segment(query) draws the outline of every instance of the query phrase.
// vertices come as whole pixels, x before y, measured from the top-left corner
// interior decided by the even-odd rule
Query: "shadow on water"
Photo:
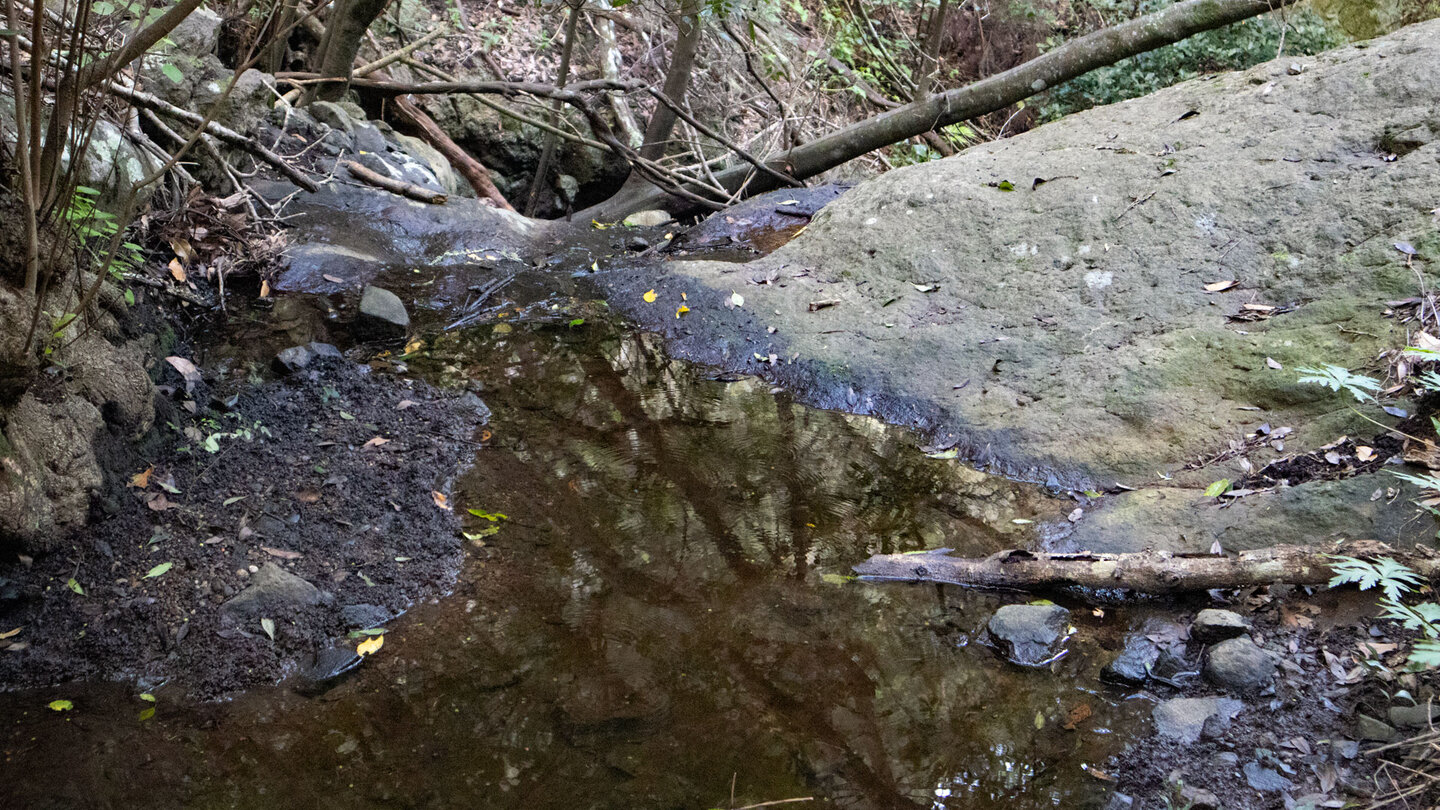
[[[664,356],[657,339],[593,323],[577,327],[482,327],[437,338],[422,375],[483,381],[495,417],[453,501],[502,519],[467,516],[472,551],[456,593],[393,622],[382,650],[346,682],[315,699],[282,687],[256,690],[225,704],[194,705],[162,688],[152,717],[134,689],[116,685],[73,685],[3,696],[3,806],[645,808],[710,808],[813,795],[813,805],[866,808],[1085,807],[1103,798],[1105,784],[1085,772],[1123,744],[1146,705],[1099,688],[1100,640],[1084,610],[1073,649],[1053,673],[1012,668],[974,640],[999,598],[935,586],[869,585],[847,580],[849,566],[870,554],[947,546],[974,555],[1029,542],[1029,524],[1064,515],[1068,502],[922,454],[911,436],[864,417],[807,409],[754,378],[725,382]],[[76,702],[62,715],[44,708],[55,697]]]

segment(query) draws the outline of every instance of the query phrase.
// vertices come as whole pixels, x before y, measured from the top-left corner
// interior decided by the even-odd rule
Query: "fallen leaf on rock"
[[[143,578],[155,578],[163,575],[173,568],[174,562],[165,562],[155,566],[146,573]]]
[[[738,293],[732,292],[731,296],[727,300],[726,307],[728,308],[743,307],[744,303],[744,297]]]
[[[151,511],[163,511],[167,509],[174,508],[174,504],[168,501],[164,493],[157,493],[145,503]]]
[[[1268,357],[1267,356],[1266,361],[1267,366],[1272,369],[1279,370],[1283,369],[1282,364],[1272,358]]]
[[[824,299],[810,302],[808,306],[808,311],[813,312],[837,305],[842,302],[838,299]]]
[[[1342,459],[1341,455],[1336,451],[1332,450],[1324,453],[1324,458],[1326,462],[1332,465],[1339,465]]]
[[[1083,517],[1084,512],[1083,508],[1078,507],[1067,515],[1067,520],[1072,523],[1077,522]]]
[[[216,535],[217,536],[212,536],[201,542],[206,545],[216,545],[221,544],[225,541],[223,537]]]
[[[436,506],[442,510],[451,511],[452,508],[448,501],[448,496],[438,491],[432,491],[432,498]]]
[[[57,699],[47,704],[47,707],[52,710],[58,712],[71,710],[75,706],[71,700]]]
[[[417,402],[405,398],[396,405],[396,410],[405,410],[418,404]]]
[[[272,641],[274,641],[275,635],[275,625],[273,620],[269,618],[261,618],[260,620],[261,628]]]
[[[0,634],[0,640],[7,639],[15,636],[22,632],[23,627],[17,627],[13,629]]]
[[[269,297],[270,292],[270,288],[267,280],[262,280],[260,292],[260,297],[265,298]]]
[[[185,282],[187,279],[187,274],[185,269],[178,258],[170,260],[168,267],[171,275],[177,282]]]
[[[687,306],[682,304],[681,306],[676,309],[675,316],[677,320],[684,314],[689,312],[690,308]]]
[[[291,560],[303,558],[303,554],[294,551],[264,546],[260,546],[262,551],[278,558]]]
[[[933,292],[938,289],[937,285],[931,284],[918,284],[912,283],[912,285],[918,292],[925,293]]]
[[[1395,249],[1407,256],[1415,256],[1417,252],[1413,245],[1404,241],[1399,241],[1394,244]]]
[[[327,274],[322,274],[322,279],[329,282],[337,284],[343,284],[344,280],[341,278],[333,275]]]
[[[1217,498],[1227,492],[1231,487],[1231,481],[1228,479],[1220,479],[1209,485],[1203,493],[1205,497]]]
[[[1252,303],[1246,303],[1242,305],[1242,309],[1247,311],[1267,313],[1274,311],[1277,307],[1270,305]]]
[[[192,393],[194,384],[202,381],[201,373],[194,363],[188,359],[177,356],[169,356],[164,359],[183,376],[187,393]]]
[[[392,440],[376,436],[365,442],[362,448],[377,447],[388,443]]]
[[[1370,446],[1356,446],[1356,459],[1362,462],[1367,462],[1375,458],[1375,450]]]
[[[132,476],[129,486],[141,489],[146,489],[149,485],[149,481],[155,467],[150,466],[143,471]]]
[[[1208,292],[1220,292],[1228,290],[1238,285],[1238,280],[1229,280],[1225,281],[1217,281],[1204,284],[1204,289]]]
[[[655,290],[651,289],[643,294],[642,298],[647,303],[654,303],[657,299],[657,294]]]
[[[365,657],[373,654],[378,651],[383,647],[384,639],[384,635],[377,635],[366,639],[358,644],[355,650],[358,655]]]
[[[1091,707],[1088,703],[1082,703],[1071,709],[1067,714],[1067,720],[1061,727],[1067,730],[1075,730],[1078,724],[1088,719],[1092,716],[1093,711]]]

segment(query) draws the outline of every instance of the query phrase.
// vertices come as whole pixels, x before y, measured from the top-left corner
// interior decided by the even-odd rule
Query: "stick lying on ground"
[[[432,204],[444,204],[448,198],[444,192],[436,191],[411,183],[385,176],[353,161],[340,161],[339,166],[345,169],[356,179],[399,195],[422,202]]]
[[[1129,590],[1155,594],[1276,584],[1326,584],[1333,576],[1334,555],[1364,558],[1391,557],[1427,578],[1440,574],[1440,559],[1423,553],[1398,553],[1376,541],[1361,541],[1324,547],[1278,546],[1231,555],[1183,555],[1164,552],[1048,554],[1018,550],[1002,551],[985,558],[952,558],[942,551],[913,554],[877,555],[854,567],[855,572],[866,579],[940,583],[1002,589],[1033,590],[1072,587]]]

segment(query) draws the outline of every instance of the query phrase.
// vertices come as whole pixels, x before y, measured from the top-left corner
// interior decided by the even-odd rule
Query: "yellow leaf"
[[[675,317],[678,319],[682,316],[681,315],[690,311],[689,307],[685,305],[681,305],[676,311]]]
[[[682,301],[688,301],[688,294],[684,292],[682,292]]]
[[[364,448],[375,447],[389,443],[389,439],[384,438],[377,436],[365,442],[363,446]]]
[[[132,476],[129,486],[142,489],[148,488],[150,477],[154,469],[152,465],[145,470]]]
[[[497,334],[507,334],[512,332],[512,327],[508,324],[501,323],[494,326],[492,331]]]
[[[652,289],[643,294],[643,300],[647,303],[652,303],[656,301],[657,295],[654,289]]]
[[[170,261],[168,267],[172,276],[176,281],[183,282],[187,281],[187,275],[184,267],[178,258]]]
[[[73,709],[73,705],[72,701],[62,699],[51,701],[47,707],[54,711],[67,711]]]
[[[384,639],[384,635],[378,635],[367,639],[359,643],[356,648],[356,653],[362,657],[370,655],[380,650],[383,645]]]
[[[267,280],[262,280],[260,292],[260,297],[265,298],[269,297],[270,293],[270,288]]]
[[[17,627],[13,629],[0,634],[0,640],[6,639],[14,636],[18,634],[22,631],[22,627]]]
[[[443,493],[436,491],[432,491],[432,497],[436,506],[443,510],[450,511],[452,508],[448,502],[448,497]]]
[[[404,347],[403,354],[412,354],[421,350],[424,346],[424,341],[418,339],[410,342]]]

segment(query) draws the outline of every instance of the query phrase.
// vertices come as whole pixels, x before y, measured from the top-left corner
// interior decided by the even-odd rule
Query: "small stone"
[[[379,627],[383,625],[392,618],[392,613],[383,607],[366,603],[347,605],[341,609],[341,617],[347,627],[353,629],[365,629]]]
[[[315,356],[311,350],[304,346],[295,346],[279,351],[271,363],[277,372],[284,374],[292,374],[307,367],[314,361]]]
[[[328,343],[317,341],[312,341],[305,347],[318,359],[343,359],[345,355],[335,346]]]
[[[1276,663],[1274,657],[1254,644],[1250,639],[1241,637],[1223,641],[1208,649],[1202,671],[1205,679],[1214,685],[1242,695],[1256,695],[1271,685],[1276,669]]]
[[[324,101],[314,101],[305,108],[315,120],[343,133],[348,137],[353,137],[354,131],[354,122],[346,112],[338,105],[332,102]]]
[[[1257,761],[1247,762],[1243,769],[1246,780],[1252,789],[1263,792],[1278,792],[1292,788],[1294,784],[1274,769],[1261,766]]]
[[[626,244],[628,250],[637,252],[646,250],[651,247],[651,243],[643,237],[636,235],[628,239]]]
[[[672,221],[672,216],[666,211],[655,209],[633,213],[625,218],[623,224],[634,227],[652,227],[664,225]]]
[[[1305,71],[1305,67],[1299,63],[1291,63],[1287,69],[1287,73],[1293,76],[1300,75]]]
[[[1100,676],[1103,680],[1114,683],[1137,685],[1143,684],[1148,680],[1152,668],[1159,658],[1160,650],[1156,644],[1142,635],[1135,634],[1127,637],[1124,647],[1117,657],[1102,669]]]
[[[1112,794],[1108,802],[1104,807],[1104,810],[1131,810],[1134,806],[1134,800],[1131,796],[1117,792]]]
[[[1004,605],[988,620],[987,629],[999,652],[1013,663],[1025,666],[1038,666],[1053,658],[1062,646],[1070,611],[1057,605]]]
[[[1250,629],[1247,620],[1233,611],[1218,609],[1205,609],[1198,613],[1190,628],[1190,638],[1200,644],[1209,645],[1246,634]]]
[[[1192,810],[1220,810],[1222,805],[1218,797],[1211,791],[1191,785],[1185,785],[1180,791],[1180,797],[1182,804]]]
[[[255,576],[250,577],[250,584],[239,594],[224,603],[221,610],[236,617],[247,618],[274,617],[299,607],[318,604],[323,601],[324,595],[314,585],[268,561],[263,568],[250,567]]]
[[[1440,705],[1432,704],[1428,706],[1393,706],[1388,710],[1389,721],[1393,726],[1415,728],[1427,727],[1434,723],[1440,723]]]
[[[1214,764],[1214,767],[1222,769],[1232,769],[1238,766],[1238,755],[1233,752],[1217,752],[1211,759]]]
[[[1398,732],[1389,724],[1365,714],[1357,714],[1356,723],[1356,736],[1365,741],[1391,742],[1399,738]]]
[[[1152,713],[1158,736],[1184,743],[1194,743],[1203,737],[1212,738],[1223,734],[1230,722],[1243,709],[1243,703],[1233,698],[1174,698],[1156,706]]]
[[[357,327],[364,337],[387,339],[392,338],[402,338],[408,329],[410,321],[408,313],[398,296],[388,290],[373,286],[366,286],[361,297]]]

